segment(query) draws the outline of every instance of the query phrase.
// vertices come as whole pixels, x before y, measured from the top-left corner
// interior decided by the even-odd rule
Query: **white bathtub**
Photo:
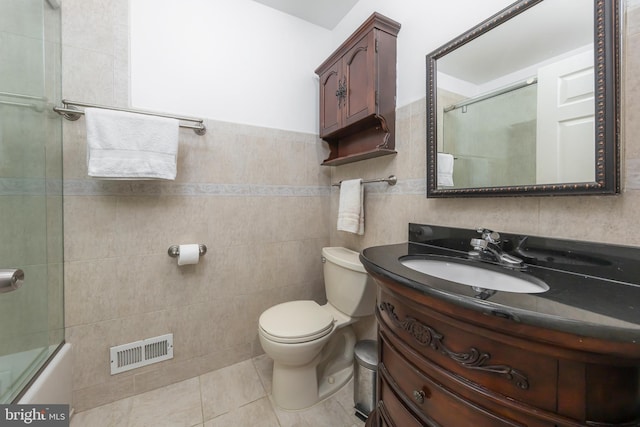
[[[31,385],[18,402],[20,404],[66,404],[71,405],[72,395],[72,361],[71,344],[66,343],[57,353]]]

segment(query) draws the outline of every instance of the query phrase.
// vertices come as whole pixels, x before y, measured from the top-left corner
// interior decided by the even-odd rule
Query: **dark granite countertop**
[[[409,225],[409,243],[369,247],[361,252],[361,260],[368,271],[382,275],[417,291],[473,310],[523,323],[584,336],[623,342],[640,344],[640,248],[508,234],[501,233],[505,252],[518,256],[525,261],[523,272],[513,271],[489,262],[468,259],[469,239],[480,236],[473,230],[414,224]],[[471,287],[425,274],[404,266],[399,259],[405,257],[439,259],[467,263],[515,275],[528,275],[544,281],[550,287],[546,292],[530,294],[499,291],[484,300],[477,298],[478,292]]]

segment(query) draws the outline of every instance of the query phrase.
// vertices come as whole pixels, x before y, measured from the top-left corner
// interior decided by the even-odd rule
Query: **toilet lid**
[[[279,304],[268,309],[260,315],[259,324],[261,329],[274,341],[288,343],[309,341],[320,338],[330,333],[333,327],[333,317],[319,306],[316,302],[303,300],[304,301],[293,301]]]

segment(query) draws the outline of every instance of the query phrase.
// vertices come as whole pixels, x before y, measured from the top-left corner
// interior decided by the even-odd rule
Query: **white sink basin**
[[[528,276],[517,277],[513,275],[500,272],[468,264],[464,264],[440,260],[426,259],[402,259],[398,260],[405,266],[416,271],[453,282],[479,288],[518,293],[541,293],[549,290],[548,285],[536,278]]]

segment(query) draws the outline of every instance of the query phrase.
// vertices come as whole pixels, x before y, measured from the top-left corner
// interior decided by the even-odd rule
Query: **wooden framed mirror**
[[[447,197],[614,194],[619,192],[619,4],[617,0],[520,0],[429,54],[426,59],[427,94],[427,197]]]

